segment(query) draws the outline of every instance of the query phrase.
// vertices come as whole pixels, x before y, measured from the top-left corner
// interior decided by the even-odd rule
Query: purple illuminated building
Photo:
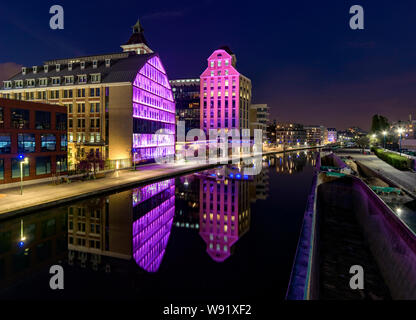
[[[207,135],[210,129],[219,129],[223,128],[227,130],[234,128],[240,129],[249,128],[249,109],[251,102],[251,80],[239,73],[236,68],[236,55],[227,47],[222,47],[212,53],[208,59],[208,66],[204,72],[200,75],[200,127]]]
[[[151,162],[156,157],[174,155],[175,125],[175,105],[172,90],[164,67],[158,54],[149,47],[141,25],[138,20],[133,27],[133,32],[127,42],[121,46],[123,52],[84,56],[50,60],[41,65],[29,67],[22,67],[22,71],[6,81],[0,89],[0,96],[18,100],[28,100],[63,105],[67,108],[68,120],[68,163],[76,164],[92,152],[101,155],[111,168],[131,167],[133,161],[140,162]]]
[[[133,227],[133,255],[134,259],[139,266],[148,272],[157,272],[159,268],[164,255],[166,246],[168,242],[175,212],[175,179],[171,179],[141,187],[133,190],[133,214],[134,218]]]
[[[158,56],[152,54],[147,61],[137,74],[133,84],[133,116],[134,120],[133,131],[133,139],[134,161],[151,160],[158,157],[163,157],[175,154],[175,105],[171,88],[164,68]]]

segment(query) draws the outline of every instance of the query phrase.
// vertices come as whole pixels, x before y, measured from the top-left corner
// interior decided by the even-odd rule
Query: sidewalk
[[[174,176],[216,166],[215,164],[202,164],[182,163],[180,164],[168,164],[164,165],[156,164],[147,166],[135,171],[120,170],[109,174],[104,178],[86,181],[77,181],[66,184],[53,185],[49,183],[24,186],[23,191],[23,195],[20,195],[20,188],[15,188],[0,190],[0,219],[6,218],[13,215],[55,206],[69,201],[81,199],[102,193],[116,190],[121,188],[135,186],[142,183],[148,183],[153,181],[167,179]]]
[[[381,174],[407,191],[415,197],[416,197],[416,173],[409,171],[401,171],[397,169],[385,162],[380,159],[374,155],[366,155],[354,153],[349,154],[344,152],[342,155],[350,155],[353,159],[358,161],[369,168]]]

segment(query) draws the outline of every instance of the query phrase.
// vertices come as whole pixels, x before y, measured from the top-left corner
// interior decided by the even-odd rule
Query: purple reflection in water
[[[137,264],[142,268],[148,272],[157,272],[159,268],[164,255],[166,246],[168,242],[175,212],[175,190],[174,179],[170,179],[165,181],[135,189],[133,193],[133,206],[137,206],[165,190],[168,190],[169,198],[152,209],[133,223],[133,256]]]

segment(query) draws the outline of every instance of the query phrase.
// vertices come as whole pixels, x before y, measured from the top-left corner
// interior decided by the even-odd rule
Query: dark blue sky
[[[30,66],[49,59],[120,51],[120,45],[128,39],[131,33],[131,27],[140,16],[145,31],[145,35],[152,49],[159,52],[171,79],[175,78],[198,77],[205,67],[207,58],[214,49],[227,43],[237,55],[237,69],[253,80],[253,103],[269,103],[273,118],[283,121],[291,121],[309,124],[320,124],[341,129],[356,124],[368,129],[371,117],[375,112],[385,115],[391,120],[406,119],[411,112],[416,118],[416,0],[360,0],[352,1],[338,0],[316,1],[307,0],[281,1],[143,1],[52,1],[12,2],[2,3],[0,14],[0,75],[8,70],[9,62]],[[349,7],[355,4],[363,5],[365,12],[365,30],[354,31],[349,28]],[[49,26],[49,7],[55,4],[63,5],[65,12],[65,30],[51,30]]]

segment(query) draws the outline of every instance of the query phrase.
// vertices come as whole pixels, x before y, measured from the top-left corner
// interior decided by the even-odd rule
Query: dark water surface
[[[129,190],[94,198],[0,222],[0,299],[132,299],[201,301],[216,299],[238,300],[271,298],[275,300],[284,299],[288,283],[312,176],[315,154],[311,151],[263,157],[261,174],[252,177],[239,174],[239,167],[227,166],[167,180]],[[51,290],[49,269],[54,263],[64,267],[64,290]]]

